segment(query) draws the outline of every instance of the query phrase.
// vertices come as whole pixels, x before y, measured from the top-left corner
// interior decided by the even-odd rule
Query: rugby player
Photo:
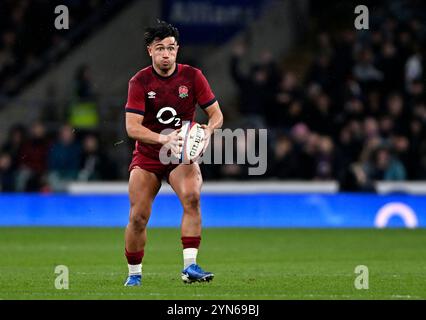
[[[127,102],[125,107],[126,115],[126,130],[129,137],[136,140],[131,163],[129,167],[129,192],[130,208],[129,221],[125,231],[125,255],[127,259],[129,272],[124,286],[140,286],[142,282],[142,262],[147,236],[147,224],[151,214],[151,207],[164,179],[168,182],[178,197],[183,208],[183,214],[181,222],[181,240],[183,248],[183,269],[181,273],[182,279],[185,283],[211,281],[215,274],[203,270],[197,263],[196,259],[201,239],[201,227],[200,194],[202,183],[202,177],[198,163],[187,164],[177,163],[163,163],[159,156],[160,149],[166,144],[175,155],[182,146],[182,138],[179,134],[183,121],[194,121],[197,104],[208,116],[208,123],[202,125],[205,135],[204,142],[206,147],[214,130],[222,126],[223,116],[218,103],[203,73],[197,68],[176,62],[179,46],[179,32],[175,27],[163,21],[158,21],[156,25],[146,28],[144,36],[148,54],[152,60],[152,64],[136,73],[129,81]],[[174,129],[170,134],[163,134],[165,129]]]

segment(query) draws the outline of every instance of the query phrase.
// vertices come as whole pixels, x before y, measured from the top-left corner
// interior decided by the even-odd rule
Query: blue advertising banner
[[[314,228],[332,228],[419,227],[426,227],[426,196],[394,195],[383,196],[370,194],[337,194],[331,195],[315,194],[202,194],[201,203],[204,227],[211,227]],[[0,226],[71,226],[124,227],[127,223],[129,207],[127,195],[71,195],[3,194],[0,197]],[[182,210],[178,197],[171,194],[159,194],[155,200],[149,225],[153,227],[176,227],[180,225]]]
[[[162,19],[176,26],[179,30],[181,35],[181,43],[186,44],[204,44],[209,43],[218,44],[227,41],[230,37],[243,28],[251,23],[259,14],[267,1],[257,0],[163,0]]]

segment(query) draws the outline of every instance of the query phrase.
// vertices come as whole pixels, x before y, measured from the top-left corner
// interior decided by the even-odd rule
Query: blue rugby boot
[[[192,264],[186,268],[182,271],[181,277],[184,283],[203,282],[207,282],[211,281],[214,277],[214,273],[204,271],[199,265],[196,264]]]
[[[129,275],[127,278],[125,284],[124,282],[124,286],[129,286],[127,287],[136,286],[141,286],[142,279],[142,275]]]

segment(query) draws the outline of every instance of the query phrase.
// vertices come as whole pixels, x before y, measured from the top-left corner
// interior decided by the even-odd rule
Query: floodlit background
[[[124,126],[124,106],[127,96],[127,84],[132,75],[150,63],[143,42],[143,28],[160,18],[177,26],[182,34],[178,62],[191,64],[203,70],[222,108],[225,118],[224,128],[268,128],[267,171],[263,176],[248,176],[248,164],[202,165],[205,184],[202,199],[202,209],[205,226],[300,227],[426,227],[426,144],[425,133],[426,111],[425,89],[426,69],[426,9],[423,1],[363,1],[369,10],[369,30],[357,30],[354,26],[356,1],[200,0],[140,0],[80,1],[2,0],[0,8],[0,225],[97,226],[126,226],[128,213],[127,190],[128,168],[134,143],[127,137]],[[181,207],[165,182],[153,208],[151,226],[179,226]],[[69,30],[55,30],[56,5],[66,5],[69,10]],[[234,150],[244,149],[245,141],[235,141]],[[198,110],[197,121],[204,122],[206,117]]]

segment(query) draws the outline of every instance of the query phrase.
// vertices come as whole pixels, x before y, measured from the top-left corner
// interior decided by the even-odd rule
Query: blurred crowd
[[[362,32],[354,30],[337,30],[333,32],[322,32],[317,35],[312,62],[303,78],[292,71],[290,65],[281,69],[266,51],[258,63],[252,65],[249,71],[244,73],[241,66],[246,49],[242,43],[235,45],[230,65],[230,71],[240,92],[239,109],[241,116],[249,120],[248,126],[266,127],[270,129],[270,151],[268,176],[273,178],[297,180],[338,180],[342,190],[374,191],[374,181],[426,180],[426,143],[425,134],[426,112],[426,27],[424,22],[416,18],[407,18],[403,21],[387,15],[384,19],[372,19],[369,30]],[[243,178],[245,168],[233,168],[235,177]]]
[[[88,132],[80,136],[75,132],[74,128],[67,124],[62,125],[57,131],[50,131],[40,122],[36,122],[28,128],[18,125],[12,127],[7,140],[1,147],[0,158],[0,179],[2,192],[49,192],[53,191],[58,192],[66,191],[66,184],[72,181],[87,181],[114,180],[118,178],[116,165],[108,158],[97,134]]]
[[[106,137],[98,127],[100,118],[95,91],[94,92],[89,66],[81,65],[74,74],[72,96],[64,115],[58,115],[57,105],[48,99],[41,114],[40,120],[28,126],[16,124],[11,127],[7,138],[0,146],[0,192],[64,192],[68,183],[75,181],[91,181],[114,180],[119,179],[119,170],[109,154],[105,142]]]
[[[103,1],[97,0],[68,0],[56,1],[34,0],[1,0],[0,5],[0,95],[13,95],[22,87],[24,80],[30,80],[36,70],[40,69],[43,65],[50,63],[49,61],[55,53],[51,50],[67,50],[71,45],[69,35],[70,30],[58,30],[54,28],[54,21],[56,17],[54,10],[57,5],[66,5],[69,10],[69,24],[76,27],[103,5]]]
[[[423,19],[408,12],[396,17],[384,14],[370,17],[370,29],[365,31],[350,29],[337,29],[318,32],[312,48],[307,49],[312,55],[311,61],[302,61],[307,72],[294,71],[291,65],[280,65],[266,49],[257,62],[244,69],[247,48],[243,43],[237,43],[229,61],[229,71],[238,90],[239,122],[225,122],[225,128],[268,128],[268,161],[266,174],[262,176],[247,176],[248,165],[232,164],[202,166],[204,179],[230,179],[337,180],[343,191],[374,191],[374,181],[426,180],[426,26]],[[13,126],[6,141],[0,143],[0,191],[63,191],[67,182],[126,179],[126,164],[113,161],[105,143],[105,130],[97,130],[101,121],[89,67],[83,65],[76,70],[72,100],[65,116],[50,118],[56,110],[55,104],[45,106],[45,117],[28,127],[17,125]],[[3,31],[0,41],[0,88],[19,65],[28,63],[44,47],[55,41],[56,34],[39,36],[45,42],[35,41],[33,51],[19,46],[21,37],[35,37],[33,32],[43,32],[31,29],[31,20],[19,23],[32,10],[31,5],[40,1],[0,1],[0,23]],[[128,148],[122,151],[130,156],[134,141],[128,140]],[[234,150],[245,149],[242,141],[235,141]],[[11,15],[3,16],[5,6],[10,6]],[[64,125],[52,127],[47,126],[48,121]],[[90,8],[98,2],[88,1]],[[122,105],[115,108],[122,111]]]

